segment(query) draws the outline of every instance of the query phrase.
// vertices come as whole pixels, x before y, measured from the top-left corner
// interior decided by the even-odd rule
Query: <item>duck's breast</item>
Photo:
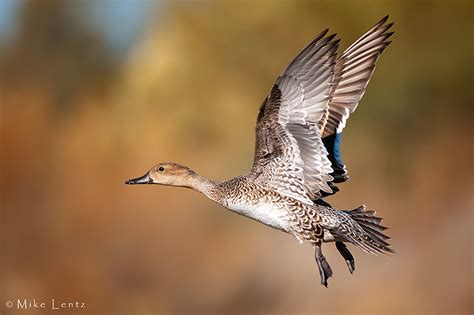
[[[251,218],[268,226],[288,232],[290,227],[290,223],[288,219],[288,211],[276,204],[262,200],[250,201],[241,199],[239,200],[227,200],[224,205],[228,209],[244,216]]]

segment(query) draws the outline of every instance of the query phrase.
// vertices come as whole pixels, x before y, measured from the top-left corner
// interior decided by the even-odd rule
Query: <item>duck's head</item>
[[[196,176],[196,173],[187,167],[174,163],[161,163],[154,166],[143,176],[126,181],[126,184],[130,185],[141,184],[153,184],[175,186],[189,187],[189,184],[193,177]]]

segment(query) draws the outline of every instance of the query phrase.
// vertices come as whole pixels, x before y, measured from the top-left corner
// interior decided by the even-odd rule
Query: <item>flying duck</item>
[[[392,23],[387,24],[388,15],[371,28],[338,57],[339,40],[335,34],[327,36],[328,30],[323,31],[302,50],[277,79],[259,109],[256,125],[256,139],[253,165],[249,173],[226,181],[214,181],[201,176],[189,168],[175,163],[161,163],[154,166],[143,176],[126,181],[128,185],[153,184],[186,187],[198,191],[227,209],[294,236],[301,243],[306,241],[315,247],[315,257],[322,284],[327,287],[327,279],[332,276],[332,270],[322,252],[322,243],[334,242],[336,247],[345,260],[351,274],[355,269],[354,258],[345,243],[350,243],[363,251],[373,254],[385,254],[393,251],[384,232],[387,228],[381,225],[382,218],[375,216],[375,211],[367,211],[364,206],[349,211],[337,210],[322,198],[339,191],[336,185],[348,179],[346,167],[342,161],[340,150],[342,131],[350,114],[354,112],[365,91],[379,56],[390,43]]]

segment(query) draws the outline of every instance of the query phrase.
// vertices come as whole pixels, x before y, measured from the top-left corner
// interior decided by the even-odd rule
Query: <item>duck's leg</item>
[[[351,274],[354,272],[355,268],[355,263],[354,259],[352,255],[344,243],[339,241],[335,241],[336,247],[345,260],[349,270]]]
[[[323,254],[321,249],[322,243],[321,241],[317,241],[315,245],[315,259],[317,263],[318,266],[321,279],[321,284],[327,287],[327,282],[328,278],[332,276],[332,270]]]

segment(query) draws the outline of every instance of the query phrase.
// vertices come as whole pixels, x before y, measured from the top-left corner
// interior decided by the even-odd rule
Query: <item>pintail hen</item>
[[[323,243],[334,242],[336,247],[345,260],[351,274],[355,268],[354,258],[344,243],[350,243],[367,253],[381,254],[393,251],[384,232],[386,228],[381,225],[382,218],[375,216],[375,211],[366,211],[364,206],[348,211],[335,209],[322,198],[339,191],[335,184],[348,180],[347,172],[340,155],[341,133],[349,116],[353,113],[362,97],[380,55],[390,43],[389,38],[393,33],[388,31],[394,23],[387,24],[386,16],[337,57],[339,42],[335,34],[327,36],[328,30],[322,32],[302,50],[277,79],[259,110],[256,126],[256,141],[253,165],[249,174],[240,176],[226,181],[214,181],[202,177],[189,168],[173,163],[160,163],[151,168],[144,176],[129,180],[125,184],[154,184],[187,187],[202,193],[210,199],[230,210],[292,235],[301,242],[306,241],[315,247],[315,258],[323,285],[327,286],[327,279],[332,276],[332,271],[321,250]]]

